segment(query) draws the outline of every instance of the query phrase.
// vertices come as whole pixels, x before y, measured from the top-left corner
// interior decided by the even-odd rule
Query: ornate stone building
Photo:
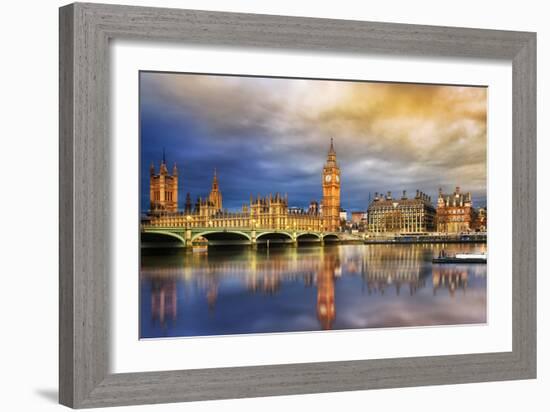
[[[338,166],[336,159],[336,154],[333,143],[333,139],[331,139],[331,143],[326,163],[323,169],[323,191],[322,212],[325,231],[338,231],[340,224],[340,169]]]
[[[164,155],[163,158],[158,175],[156,174],[154,164],[151,164],[150,169],[150,210],[152,213],[161,212],[177,212],[178,208],[178,171],[175,162],[172,171],[172,175],[169,175]]]
[[[175,166],[173,176],[168,175],[164,159],[161,168],[161,175],[155,175],[153,165],[151,169],[151,209],[149,219],[149,224],[162,227],[213,228],[262,228],[321,232],[326,231],[337,231],[339,227],[340,197],[340,170],[336,162],[336,155],[332,141],[330,147],[327,160],[323,170],[323,198],[321,208],[317,201],[312,201],[307,211],[300,209],[290,209],[288,203],[288,196],[277,193],[264,196],[250,197],[250,204],[244,204],[240,212],[230,212],[223,209],[221,193],[216,170],[214,174],[211,190],[207,198],[197,198],[193,208],[190,195],[186,196],[185,207],[183,211],[178,212],[177,197],[177,170]],[[159,204],[156,198],[165,199],[174,199],[167,203]],[[166,190],[170,191],[176,195],[166,195]],[[164,195],[157,195],[161,190],[165,190]]]
[[[367,214],[368,218],[368,231],[374,233],[419,233],[433,231],[435,228],[435,221],[436,211],[431,202],[431,198],[424,193],[417,190],[415,198],[407,198],[405,190],[400,198],[394,198],[389,191],[386,196],[376,193],[374,199],[369,206]]]
[[[456,233],[472,231],[475,219],[475,211],[472,204],[471,192],[463,193],[457,185],[454,193],[445,195],[440,187],[437,204],[437,231],[447,233]]]

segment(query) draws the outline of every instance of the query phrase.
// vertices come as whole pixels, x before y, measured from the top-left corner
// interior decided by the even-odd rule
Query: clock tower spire
[[[329,232],[338,231],[340,226],[340,220],[339,216],[340,212],[340,169],[338,166],[336,159],[336,153],[332,137],[326,163],[323,168],[322,183],[323,189],[322,212],[324,229]]]

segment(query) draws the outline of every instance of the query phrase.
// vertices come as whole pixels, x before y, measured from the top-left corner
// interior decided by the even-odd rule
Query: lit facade
[[[219,189],[219,185],[217,176],[217,172],[218,171],[214,170],[214,174],[211,191],[209,195],[208,199],[212,206],[215,210],[223,210],[222,195]]]
[[[158,174],[156,174],[154,163],[150,165],[150,210],[152,213],[161,212],[177,212],[178,208],[178,170],[176,164],[174,163],[171,176],[168,172],[168,169],[166,163],[164,156]]]
[[[351,214],[351,223],[355,225],[358,225],[362,223],[365,218],[366,214],[364,211],[352,211]]]
[[[325,231],[338,231],[340,227],[340,169],[336,160],[336,154],[332,138],[327,160],[323,169],[323,189],[322,212]]]
[[[437,204],[437,232],[452,233],[468,232],[473,230],[475,218],[475,211],[472,204],[471,192],[462,193],[460,187],[456,187],[455,192],[451,194],[444,194],[440,187]]]
[[[412,198],[407,198],[405,190],[400,198],[394,198],[389,191],[386,196],[376,193],[374,199],[369,206],[367,214],[368,218],[368,231],[374,233],[416,233],[429,232],[435,230],[435,223],[436,211],[431,202],[431,198],[424,193],[417,190],[416,196]]]
[[[166,181],[168,177],[176,181],[174,203],[170,203],[170,209],[166,206],[158,207],[156,201],[156,192],[159,185],[152,166],[151,173],[151,213],[149,217],[149,225],[161,227],[210,228],[250,228],[323,232],[324,231],[338,231],[340,224],[339,220],[340,206],[340,170],[336,162],[336,154],[332,141],[330,147],[326,163],[323,169],[322,181],[323,197],[321,207],[317,201],[312,201],[307,210],[289,208],[288,201],[288,196],[277,193],[264,196],[251,196],[248,204],[243,205],[240,212],[230,212],[223,209],[222,198],[217,173],[214,174],[211,191],[206,198],[198,198],[193,207],[189,193],[186,198],[184,211],[178,212],[177,197],[177,170],[174,165],[175,178],[167,175],[165,162],[162,163],[160,176]]]

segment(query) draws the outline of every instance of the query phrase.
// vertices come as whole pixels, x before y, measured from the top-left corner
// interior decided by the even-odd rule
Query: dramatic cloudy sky
[[[321,173],[330,141],[333,136],[342,176],[342,207],[348,210],[365,210],[371,193],[392,191],[394,195],[404,190],[411,194],[420,189],[435,198],[439,186],[449,193],[457,185],[472,193],[477,207],[486,204],[486,88],[468,87],[220,76],[141,72],[140,78],[141,174],[142,209],[148,209],[149,166],[153,161],[158,169],[164,147],[169,168],[176,161],[180,172],[180,208],[189,191],[194,201],[197,196],[206,196],[210,189],[213,170],[217,168],[225,208],[236,209],[249,199],[250,194],[288,193],[290,206],[306,207],[310,200],[321,198]]]

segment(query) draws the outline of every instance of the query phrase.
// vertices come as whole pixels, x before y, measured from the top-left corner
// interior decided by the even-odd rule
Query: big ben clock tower
[[[340,212],[340,169],[337,164],[336,159],[336,154],[333,143],[333,139],[331,137],[331,143],[326,163],[323,169],[322,181],[323,187],[322,214],[325,231],[338,231],[340,226],[340,220],[339,216]]]

